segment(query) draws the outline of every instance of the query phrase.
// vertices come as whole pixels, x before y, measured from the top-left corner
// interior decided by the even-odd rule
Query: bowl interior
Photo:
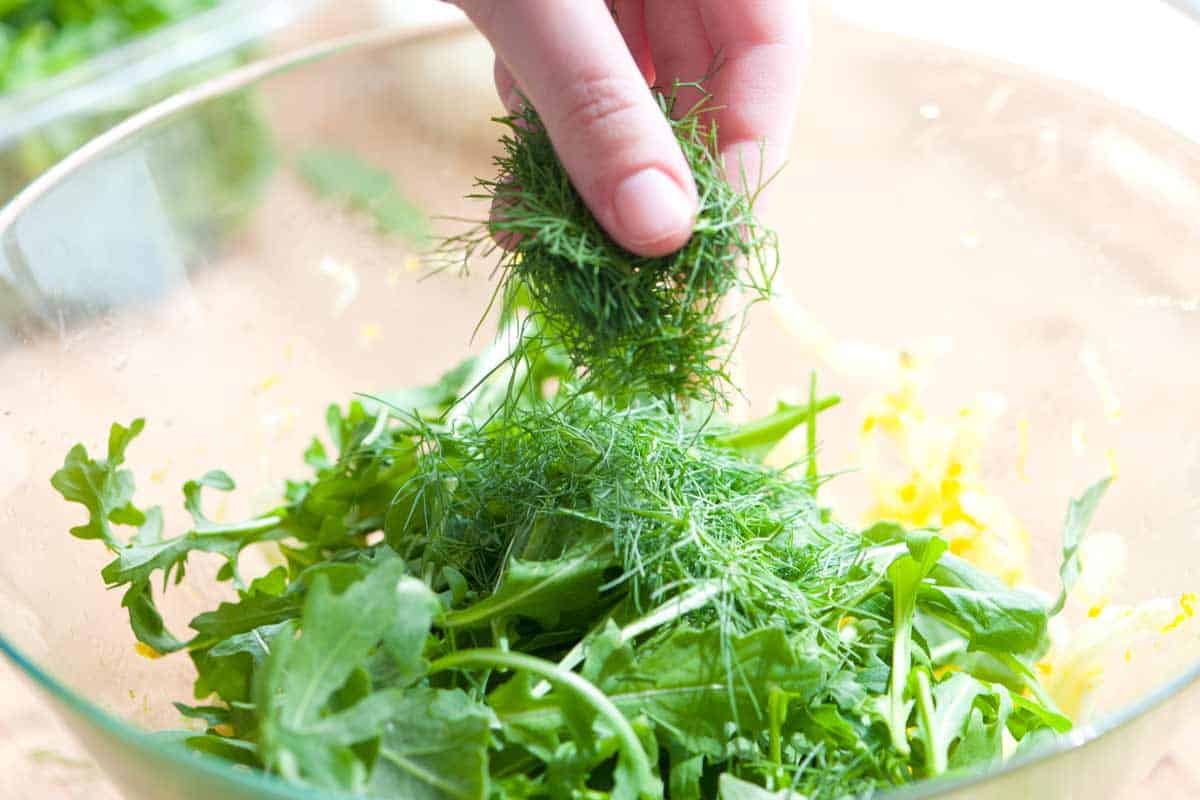
[[[431,217],[478,217],[486,210],[465,198],[475,175],[488,175],[497,136],[487,46],[473,34],[458,32],[358,49],[279,72],[248,88],[182,111],[104,151],[27,205],[0,235],[0,505],[8,552],[0,562],[0,634],[35,663],[102,710],[145,730],[179,725],[172,701],[190,696],[191,666],[184,657],[150,661],[136,653],[117,593],[106,592],[98,572],[108,558],[101,547],[66,534],[80,519],[47,482],[73,443],[101,448],[110,422],[146,417],[147,431],[129,454],[142,504],[163,504],[170,529],[186,524],[178,485],[212,468],[226,469],[240,484],[209,511],[230,520],[271,506],[332,402],[432,381],[452,362],[486,344],[488,328],[470,337],[492,291],[488,265],[477,264],[470,277],[422,276],[415,247],[364,214],[315,195],[296,167],[317,148],[345,149],[390,172],[400,192]],[[1114,468],[1118,475],[1095,526],[1123,537],[1128,557],[1108,589],[1112,604],[1177,597],[1200,586],[1200,269],[1200,149],[1151,122],[1070,86],[966,54],[862,30],[822,15],[790,165],[773,186],[765,216],[782,237],[784,300],[753,310],[738,360],[748,396],[737,413],[769,412],[777,398],[806,392],[810,372],[845,401],[822,420],[822,468],[850,472],[829,485],[842,516],[857,522],[869,506],[872,483],[857,467],[864,408],[895,385],[902,351],[932,365],[922,378],[928,414],[951,420],[978,400],[999,412],[981,451],[980,475],[1029,536],[1029,583],[1054,592],[1066,500]],[[1090,712],[1097,721],[1130,706],[1200,659],[1200,633],[1194,623],[1097,683]],[[212,601],[211,565],[197,561],[185,586],[168,593],[162,607],[175,629]],[[1136,755],[1161,755],[1169,739],[1162,731]]]

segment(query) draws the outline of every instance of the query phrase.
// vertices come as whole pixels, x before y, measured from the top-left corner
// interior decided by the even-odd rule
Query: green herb
[[[506,125],[502,153],[496,160],[498,178],[478,181],[483,194],[500,212],[491,222],[447,242],[448,253],[465,253],[464,264],[477,254],[493,252],[493,236],[514,243],[500,258],[504,304],[508,309],[529,304],[544,323],[545,335],[566,351],[574,365],[587,371],[590,385],[615,396],[641,391],[661,398],[716,398],[727,380],[725,357],[740,310],[721,307],[723,299],[737,288],[751,301],[767,298],[778,263],[775,236],[753,217],[754,198],[737,192],[729,185],[707,99],[688,109],[678,108],[680,87],[657,98],[692,169],[700,197],[700,208],[691,240],[675,254],[653,258],[639,257],[621,248],[602,229],[571,184],[538,114],[530,106],[498,121]]]

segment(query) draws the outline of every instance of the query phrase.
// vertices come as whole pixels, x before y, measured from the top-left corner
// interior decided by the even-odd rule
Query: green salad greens
[[[0,0],[0,94],[23,88],[62,72],[138,36],[216,6],[221,0]]]
[[[648,391],[644,383],[622,392],[590,375],[574,339],[557,338],[564,321],[545,311],[545,293],[511,288],[497,345],[448,371],[435,385],[328,407],[326,433],[304,452],[305,472],[287,483],[273,511],[239,523],[215,521],[205,511],[204,494],[234,490],[232,477],[214,470],[182,486],[191,529],[167,536],[161,508],[139,505],[125,456],[145,424],[113,425],[103,457],[74,446],[51,483],[89,515],[71,534],[102,542],[115,556],[101,577],[120,590],[139,647],[156,654],[185,653],[195,667],[194,699],[176,704],[192,729],[162,734],[202,752],[306,786],[398,800],[531,798],[814,799],[864,797],[920,779],[990,767],[1073,726],[1040,686],[1033,664],[1047,649],[1047,624],[1057,604],[1007,585],[950,553],[938,532],[882,523],[860,531],[839,523],[819,499],[825,479],[816,462],[817,420],[838,398],[817,396],[749,423],[733,424],[710,405]],[[168,630],[156,604],[158,594],[181,582],[196,553],[218,558],[229,598],[193,618],[188,633]],[[1072,505],[1065,535],[1064,593],[1075,579],[1077,542],[1104,488],[1101,483]],[[809,439],[807,457],[788,471],[767,467],[763,459],[785,436],[803,426]],[[241,554],[266,547],[278,564],[255,578],[243,574]]]

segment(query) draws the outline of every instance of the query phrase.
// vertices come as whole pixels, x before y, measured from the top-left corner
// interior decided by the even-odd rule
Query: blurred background
[[[142,108],[245,64],[341,36],[388,27],[415,27],[462,19],[452,6],[433,0],[0,0],[0,206],[72,151]],[[1177,101],[1200,72],[1200,49],[1190,15],[1200,20],[1200,0],[1011,0],[1003,4],[968,0],[832,0],[822,8],[858,24],[966,49],[1077,83],[1200,142],[1200,104]],[[119,800],[98,769],[14,671],[0,661],[0,798]],[[175,189],[212,201],[215,195],[232,220],[249,200],[273,157],[272,127],[286,129],[287,108],[274,108],[270,126],[250,93],[241,104],[215,106],[212,115],[199,117],[178,146],[193,157]],[[458,47],[430,73],[430,95],[448,86],[482,99],[491,91],[490,54],[481,42],[468,48]],[[1181,755],[1200,745],[1200,733],[1194,725],[1175,750],[1151,772],[1146,797],[1200,798],[1200,770]],[[1114,140],[1107,157],[1163,192],[1182,191],[1154,161]],[[411,113],[444,114],[451,128],[483,102],[414,106]],[[923,118],[934,119],[942,112],[935,96],[918,109]],[[0,322],[5,318],[5,264],[0,260]],[[1173,197],[1176,207],[1200,208],[1200,197]],[[0,461],[0,488],[6,478]]]

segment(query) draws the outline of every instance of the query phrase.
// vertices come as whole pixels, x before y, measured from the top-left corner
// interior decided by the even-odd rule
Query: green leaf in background
[[[1079,548],[1084,534],[1092,519],[1101,499],[1112,482],[1112,478],[1108,477],[1089,487],[1082,496],[1070,502],[1063,532],[1063,560],[1060,572],[1062,588],[1056,601],[1049,611],[1051,616],[1057,615],[1064,607],[1068,596],[1078,579],[1081,567],[1079,556]]]
[[[88,59],[142,34],[216,6],[220,0],[0,0],[0,94],[32,84],[77,65]]]
[[[295,159],[298,172],[318,195],[344,204],[353,210],[370,214],[380,232],[398,235],[414,246],[424,245],[429,239],[429,223],[422,209],[406,198],[387,171],[372,165],[354,153],[333,148],[315,148],[302,153]]]

